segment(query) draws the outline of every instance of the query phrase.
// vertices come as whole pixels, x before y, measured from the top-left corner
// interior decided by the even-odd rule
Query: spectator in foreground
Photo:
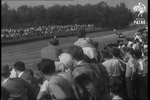
[[[73,61],[71,55],[68,53],[63,53],[59,56],[60,62],[62,62],[65,66],[65,72],[66,72],[72,69],[74,65],[73,66]]]
[[[1,79],[2,87],[3,87],[9,91],[10,95],[9,99],[12,100],[36,100],[36,98],[35,91],[36,91],[34,86],[32,85],[20,78],[12,78],[8,77],[10,76],[10,70],[8,65],[2,65],[1,74]]]
[[[86,62],[84,60],[84,55],[83,51],[81,47],[77,46],[73,45],[75,46],[71,46],[68,51],[71,56],[72,56],[74,63],[75,66],[71,74],[73,79],[72,80],[72,87],[75,94],[75,99],[86,99],[88,100],[93,98],[98,99],[104,99],[108,98],[107,91],[107,87],[108,83],[107,79],[107,75],[106,71],[104,67],[95,63],[94,65],[94,63],[90,65]],[[101,79],[103,81],[98,81]],[[83,90],[82,92],[78,90]],[[100,93],[101,91],[102,93],[102,94]],[[105,90],[104,88],[105,86]],[[89,73],[91,74],[88,74]],[[79,96],[80,95],[82,96]]]
[[[55,65],[56,69],[55,68],[56,72],[64,72],[65,70],[65,65],[61,62],[55,61]]]
[[[118,90],[120,91],[119,95],[123,97],[124,95],[124,91],[126,90],[123,90],[124,86],[125,73],[125,69],[121,61],[119,54],[120,54],[120,50],[116,47],[112,47],[110,51],[113,57],[111,57],[109,52],[107,50],[106,54],[107,54],[105,57],[106,61],[102,63],[105,67],[106,67],[108,75],[109,75],[109,85],[112,86],[114,85],[112,84],[117,84]]]
[[[138,68],[139,64],[138,63],[135,59],[135,52],[132,48],[128,48],[127,51],[127,56],[129,59],[127,63],[126,70],[126,75],[125,73],[126,81],[126,87],[128,98],[131,100],[136,100],[136,93],[135,95],[136,91],[136,80]]]
[[[53,38],[49,41],[49,45],[48,46],[43,48],[41,51],[41,58],[44,59],[50,59],[54,61],[59,61],[59,56],[63,53],[62,49],[60,49],[59,45],[59,41],[55,38]]]
[[[4,100],[9,100],[10,96],[10,94],[8,90],[3,87],[1,87],[1,99]]]
[[[139,64],[138,70],[137,81],[137,98],[140,100],[146,100],[147,98],[147,84],[146,81],[147,83],[146,79],[147,80],[146,76],[147,72],[147,64],[146,64],[144,59],[142,59],[142,52],[139,50],[135,50],[135,57]]]
[[[87,55],[93,62],[98,61],[98,52],[96,52],[96,51],[98,47],[97,46],[97,42],[88,37],[86,37],[86,33],[84,28],[82,28],[78,30],[77,35],[78,39],[74,44],[74,45],[79,46],[83,49],[85,55]]]
[[[71,88],[68,86],[70,86],[67,80],[63,77],[59,75],[58,74],[55,69],[55,65],[54,61],[53,61],[49,59],[43,59],[38,65],[38,70],[41,71],[44,77],[48,82],[48,86],[49,87],[45,88],[49,95],[51,95],[52,100],[56,99],[63,100],[71,98]],[[43,96],[40,96],[37,98],[41,98]]]
[[[40,88],[37,81],[34,77],[35,76],[29,75],[31,74],[26,73],[26,70],[24,62],[19,61],[14,64],[14,68],[16,72],[18,77],[23,79],[30,84],[31,84],[36,87],[36,93],[37,95]]]

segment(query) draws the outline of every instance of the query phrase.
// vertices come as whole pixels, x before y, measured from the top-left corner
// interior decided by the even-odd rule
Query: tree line
[[[127,7],[125,3],[123,2],[119,4],[118,4],[114,7],[108,6],[108,4],[106,2],[102,1],[94,5],[89,4],[83,5],[78,4],[76,5],[71,5],[65,6],[55,5],[51,7],[47,8],[46,8],[42,5],[39,6],[29,7],[27,5],[23,5],[19,7],[16,9],[10,9],[10,8],[6,1],[6,3],[2,4],[1,16],[2,20],[2,28],[11,28],[28,27],[41,26],[46,25],[44,26],[51,25],[62,25],[81,24],[93,24],[100,27],[105,28],[120,28],[128,26],[134,19],[135,18],[135,14],[129,9]]]

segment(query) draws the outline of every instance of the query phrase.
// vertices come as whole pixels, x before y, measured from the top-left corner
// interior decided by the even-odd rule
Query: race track
[[[21,61],[25,62],[27,67],[35,70],[36,64],[37,63],[40,61],[40,51],[43,47],[47,46],[48,42],[48,40],[44,40],[42,41],[38,41],[30,43],[19,45],[12,46],[2,47],[2,64],[7,64],[12,67],[15,62],[17,61]],[[99,48],[102,48],[103,46],[103,44],[113,43],[117,41],[119,39],[117,35],[112,31],[106,31],[104,32],[98,32],[90,34],[87,35],[87,36],[95,39],[95,40],[99,42]],[[75,37],[74,35],[73,37],[59,38],[60,43],[60,47],[62,48],[64,52],[66,52],[69,46],[73,45],[73,44],[77,39],[76,35]],[[134,29],[136,30],[127,30],[129,31],[122,30],[123,34],[127,37],[129,37],[133,36],[135,32],[137,32],[138,29]]]

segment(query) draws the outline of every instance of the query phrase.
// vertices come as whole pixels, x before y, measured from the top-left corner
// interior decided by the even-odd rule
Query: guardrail
[[[59,37],[65,37],[72,36],[76,35],[76,32],[72,32],[70,33],[62,34],[48,35],[42,36],[38,36],[30,38],[26,38],[17,40],[3,41],[2,40],[2,44],[1,42],[2,46],[5,46],[14,45],[27,43],[40,40],[50,39],[54,37],[54,36]],[[104,30],[94,30],[85,32],[87,33],[87,34],[95,32],[108,31],[105,29],[106,30],[102,29]]]

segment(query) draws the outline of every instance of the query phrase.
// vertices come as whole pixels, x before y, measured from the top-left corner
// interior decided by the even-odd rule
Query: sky
[[[7,1],[8,5],[9,3],[10,8],[15,8],[15,9],[22,5],[35,6],[40,5],[44,5],[46,8],[49,7],[53,6],[57,4],[62,5],[70,5],[68,4],[74,5],[79,4],[84,5],[89,3],[90,4],[96,4],[100,2],[100,1],[104,1],[108,3],[107,4],[110,6],[116,6],[116,4],[120,4],[121,2],[125,2],[125,4],[126,4],[128,8],[133,9],[133,8],[136,4],[137,6],[139,2],[143,3],[148,9],[148,0],[2,0],[1,4],[2,2],[2,4]]]

